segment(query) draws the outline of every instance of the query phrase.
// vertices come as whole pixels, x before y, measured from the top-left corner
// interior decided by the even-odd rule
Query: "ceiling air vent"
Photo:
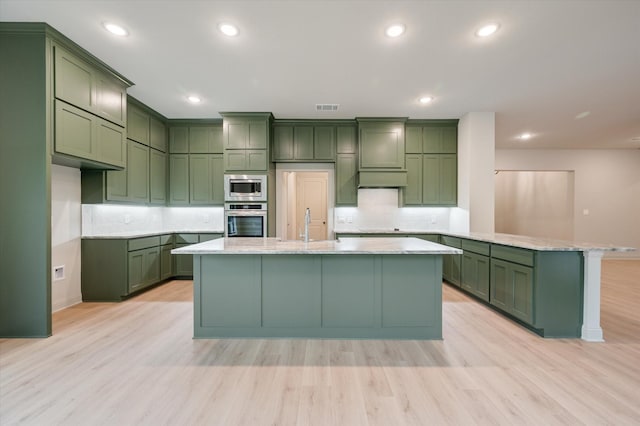
[[[316,104],[316,111],[337,111],[339,106],[339,104]]]

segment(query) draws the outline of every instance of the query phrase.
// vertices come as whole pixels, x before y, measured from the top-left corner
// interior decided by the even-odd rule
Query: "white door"
[[[298,172],[296,175],[296,222],[300,235],[304,233],[304,218],[306,209],[310,208],[311,218],[309,226],[309,238],[316,240],[324,240],[328,238],[327,229],[327,199],[328,177],[327,172]]]

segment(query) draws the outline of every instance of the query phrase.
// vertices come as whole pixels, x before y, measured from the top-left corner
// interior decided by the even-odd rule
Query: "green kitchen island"
[[[266,337],[407,339],[442,339],[442,255],[461,254],[461,250],[414,238],[347,238],[323,241],[282,241],[276,238],[224,238],[172,250],[172,254],[193,254],[194,270],[194,338]]]

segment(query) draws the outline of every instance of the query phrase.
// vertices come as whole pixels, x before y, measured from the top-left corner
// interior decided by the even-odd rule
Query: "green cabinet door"
[[[274,136],[273,145],[273,161],[285,161],[294,159],[294,147],[293,126],[275,126],[273,136]]]
[[[211,187],[210,190],[210,204],[215,205],[224,205],[224,159],[223,154],[209,154],[209,166]]]
[[[223,147],[222,126],[193,126],[189,128],[189,153],[223,153]]]
[[[149,137],[149,143],[150,147],[155,149],[164,153],[167,152],[167,130],[165,125],[162,121],[155,117],[151,116],[150,115]]]
[[[189,152],[189,131],[188,127],[170,127],[169,132],[169,152],[173,154],[185,154]]]
[[[160,280],[165,280],[173,276],[173,265],[171,251],[174,245],[170,244],[160,246]]]
[[[122,127],[126,127],[127,99],[126,89],[122,84],[115,81],[111,78],[102,73],[95,73],[96,102],[95,111],[97,115]]]
[[[254,171],[267,171],[267,150],[257,150],[245,150],[246,158],[247,170]]]
[[[149,147],[129,140],[128,149],[128,162],[127,166],[128,180],[128,190],[131,201],[142,203],[147,203],[149,200]]]
[[[106,180],[105,197],[107,201],[129,201],[128,174],[127,167],[123,170],[119,171],[106,171],[105,180]],[[125,139],[125,147],[129,146]]]
[[[403,204],[408,206],[413,205],[422,205],[423,199],[423,158],[422,154],[406,154],[407,186],[402,189],[403,193]]]
[[[224,156],[225,166],[225,170],[230,171],[267,171],[267,150],[227,150]]]
[[[95,159],[97,156],[97,136],[94,130],[94,118],[91,114],[76,107],[56,99],[55,134],[55,139],[54,148],[56,152],[71,155],[77,157],[89,159]]]
[[[146,285],[146,249],[128,252],[128,291],[131,293],[141,289]]]
[[[161,266],[161,262],[160,247],[156,246],[148,249],[146,249],[146,260],[145,270],[146,274],[145,279],[145,284],[146,286],[154,284],[160,281]]]
[[[336,206],[357,206],[357,154],[353,153],[354,154],[337,154],[336,159]]]
[[[144,145],[149,145],[149,138],[150,118],[148,114],[133,104],[129,104],[127,111],[127,138],[135,141]]]
[[[189,157],[189,174],[190,178],[189,182],[190,196],[190,204],[209,204],[210,200],[210,193],[211,183],[209,169],[209,158],[208,154],[191,154]]]
[[[336,126],[336,149],[337,153],[346,154],[353,154],[357,153],[356,146],[356,130],[355,126]]]
[[[189,205],[189,156],[186,154],[171,154],[169,157],[169,205]]]
[[[313,128],[312,126],[294,126],[294,159],[299,160],[314,160],[314,151]]]
[[[396,123],[384,123],[384,124],[361,126],[360,130],[359,163],[360,169],[367,169],[371,168],[384,169],[404,169],[405,152],[404,135],[403,131],[404,125]]]
[[[246,154],[245,150],[227,150],[224,155],[225,163],[225,170],[232,171],[247,170],[247,163]]]
[[[518,264],[497,259],[491,259],[490,268],[490,302],[491,304],[529,324],[533,324],[533,268],[531,267]]]
[[[422,132],[422,127],[411,127],[407,126],[405,130],[405,150],[407,154],[412,153],[423,153]]]
[[[470,252],[465,251],[462,257],[462,264],[461,287],[482,299],[489,302],[489,257]]]
[[[335,161],[336,156],[336,130],[334,126],[314,126],[314,135],[313,156],[314,160]]]
[[[163,205],[166,204],[167,196],[167,155],[163,152],[154,149],[150,149],[149,166],[149,199],[150,203]]]
[[[424,205],[437,206],[455,206],[457,203],[457,156],[454,154],[423,154],[423,185],[422,200]]]
[[[451,127],[423,127],[422,140],[423,144],[422,148],[424,153],[439,153],[443,154],[448,153],[457,153],[457,128],[453,126]]]
[[[126,153],[127,147],[125,135],[125,130],[119,126],[100,118],[96,118],[95,123],[97,148],[96,157],[96,161],[121,167],[126,167],[127,155]]]
[[[61,99],[68,103],[73,105],[86,111],[92,111],[94,107],[96,94],[93,75],[95,71],[90,65],[56,44],[54,47],[55,93],[56,98]]]
[[[265,119],[227,118],[224,125],[226,132],[224,139],[226,149],[267,149],[268,143],[268,121]]]
[[[175,263],[174,268],[175,276],[180,277],[193,277],[193,255],[174,255]],[[190,244],[176,243],[176,248],[182,248]]]

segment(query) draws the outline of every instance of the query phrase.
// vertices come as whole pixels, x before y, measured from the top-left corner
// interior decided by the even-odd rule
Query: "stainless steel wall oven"
[[[266,237],[267,233],[267,203],[225,203],[225,237]]]

